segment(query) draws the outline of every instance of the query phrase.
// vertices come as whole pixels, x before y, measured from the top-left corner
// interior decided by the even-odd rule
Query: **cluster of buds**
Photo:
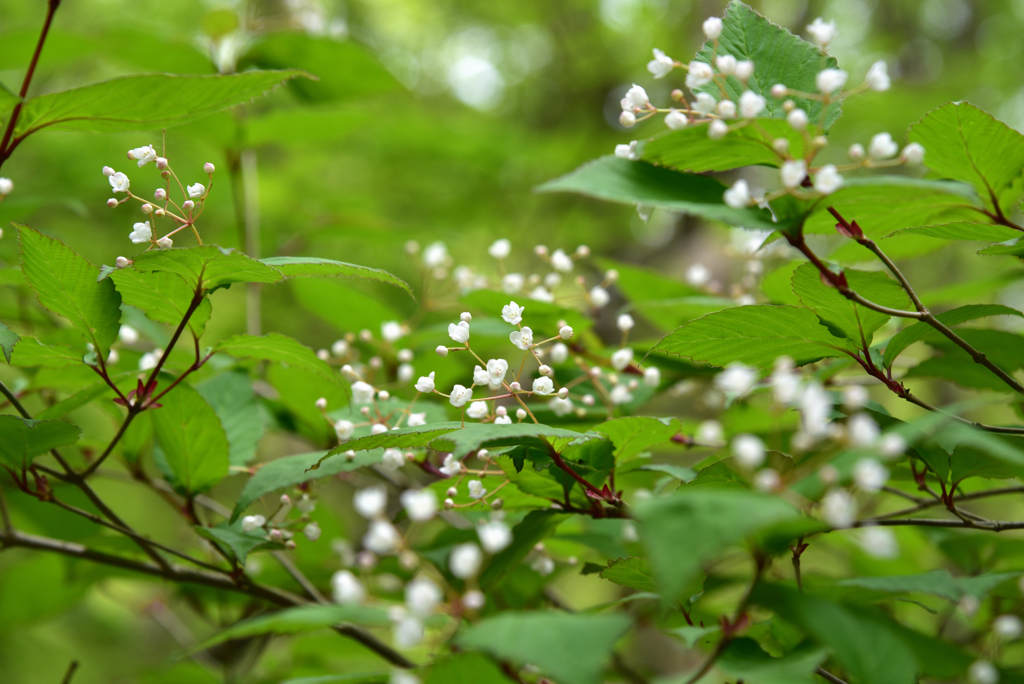
[[[695,98],[689,102],[681,89],[673,90],[671,97],[679,106],[659,108],[651,103],[643,87],[633,84],[621,102],[620,123],[627,128],[658,114],[664,114],[665,125],[676,131],[692,124],[708,123],[708,137],[716,140],[747,126],[757,127],[779,158],[781,188],[768,194],[751,188],[746,180],[740,179],[724,193],[724,202],[734,208],[762,205],[786,194],[809,200],[834,193],[844,184],[843,173],[857,169],[886,167],[901,164],[920,165],[926,152],[921,145],[912,142],[901,150],[888,132],[875,135],[866,149],[858,143],[848,149],[850,163],[814,165],[814,160],[827,143],[825,136],[812,136],[808,129],[811,122],[808,112],[797,105],[792,98],[820,103],[822,125],[832,103],[865,91],[885,92],[892,86],[886,63],[880,60],[871,65],[862,84],[844,91],[849,74],[839,68],[824,68],[815,78],[816,92],[803,92],[779,83],[770,88],[771,97],[781,101],[788,125],[803,136],[805,152],[801,157],[792,156],[788,137],[773,138],[756,122],[766,111],[768,104],[764,96],[746,88],[734,102],[725,86],[729,78],[738,79],[745,89],[755,70],[755,63],[720,52],[719,38],[724,27],[721,19],[713,17],[704,21],[703,30],[712,45],[711,63],[695,60],[683,65],[656,48],[647,68],[655,78],[663,78],[677,68],[687,71],[686,86]],[[818,18],[806,28],[814,43],[823,51],[836,36],[835,24]],[[631,160],[640,159],[639,140],[615,146],[615,156]]]
[[[203,212],[213,182],[214,164],[207,162],[203,167],[208,179],[206,184],[197,182],[187,186],[182,183],[164,156],[159,156],[152,144],[127,151],[127,158],[137,162],[139,169],[153,161],[164,182],[163,187],[157,187],[151,200],[132,193],[130,180],[127,175],[108,166],[102,168],[115,195],[123,193],[126,197],[119,199],[115,196],[107,200],[107,207],[114,208],[132,199],[141,203],[141,211],[150,219],[135,223],[128,237],[133,244],[147,245],[146,249],[170,249],[173,245],[173,236],[184,229],[191,229],[199,244],[203,244],[195,223]],[[157,238],[156,221],[165,218],[174,224],[163,236]],[[121,256],[115,261],[118,268],[127,267],[132,261],[126,257]],[[182,201],[176,202],[172,197],[172,180],[180,193]]]
[[[280,497],[277,509],[268,515],[249,515],[242,518],[240,524],[242,531],[248,534],[258,533],[264,535],[268,541],[284,544],[287,549],[295,549],[296,530],[301,530],[302,535],[311,542],[317,541],[321,535],[321,529],[316,521],[310,521],[309,515],[316,508],[316,501],[304,492],[296,502],[289,495],[284,494]],[[289,521],[288,517],[293,509],[299,511],[301,515]]]

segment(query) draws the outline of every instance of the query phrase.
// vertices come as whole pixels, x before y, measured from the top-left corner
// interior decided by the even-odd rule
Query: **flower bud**
[[[279,500],[282,506],[286,506],[291,505],[291,498],[286,494],[282,494]]]
[[[515,381],[511,383],[509,387],[512,392],[517,392],[521,391],[521,386],[519,382]]]
[[[157,246],[162,249],[170,249],[173,245],[173,240],[169,237],[164,237],[157,240]]]
[[[626,111],[622,111],[619,117],[619,124],[626,128],[630,128],[635,125],[637,121],[635,116],[632,112]]]
[[[561,327],[559,331],[559,337],[564,340],[568,340],[572,337],[574,333],[573,329],[570,326],[566,325]]]
[[[195,205],[193,201],[191,200],[186,200],[182,205],[183,210],[187,211],[191,211],[194,207]]]
[[[517,419],[521,421],[521,420],[525,420],[527,416],[528,415],[526,410],[522,408],[518,408],[516,413]]]
[[[683,100],[684,94],[681,89],[675,89],[671,91],[670,96],[671,99],[678,102]]]
[[[162,217],[166,215],[166,211],[162,208],[158,208],[154,213],[157,217]]]
[[[114,175],[115,171],[114,169],[108,166],[103,166],[102,171],[103,175],[109,177],[113,175]]]
[[[450,510],[454,508],[455,504],[452,498],[446,498],[443,503],[444,510]]]
[[[450,487],[446,492],[446,496],[450,498],[455,497],[458,493],[458,491],[456,487]]]
[[[163,171],[167,169],[168,165],[168,160],[163,157],[157,157],[155,161],[156,166],[159,170]]]
[[[545,364],[539,367],[538,372],[542,375],[547,376],[551,375],[553,371],[552,371],[551,367]]]
[[[390,398],[390,394],[389,392],[385,390],[381,390],[378,394],[378,400],[382,401],[386,401]]]
[[[126,257],[120,256],[116,258],[115,263],[116,267],[120,269],[126,268],[131,263]]]
[[[500,497],[491,501],[491,508],[494,510],[501,510],[503,507],[503,501]]]
[[[568,388],[563,387],[558,390],[557,397],[564,400],[564,399],[568,398],[569,392]]]
[[[214,174],[215,168],[214,164],[208,162],[204,164],[204,172],[210,175]]]
[[[866,154],[865,149],[860,143],[854,143],[848,149],[848,155],[851,160],[856,162],[864,159]]]
[[[460,321],[466,322],[468,323],[472,321],[472,314],[469,312],[462,312],[460,316]]]
[[[443,345],[439,345],[435,350],[438,355],[445,358],[448,354],[448,348]]]
[[[151,214],[154,210],[153,206],[148,203],[146,203],[141,206],[141,211],[146,214]]]
[[[115,208],[117,207],[119,203],[117,199],[115,198],[109,198],[106,203],[107,207],[109,208]]]
[[[772,86],[771,90],[771,94],[773,98],[781,99],[785,97],[788,93],[788,88],[783,84],[779,83]]]
[[[317,409],[322,410],[326,409],[327,405],[327,401],[325,397],[321,397],[316,400],[315,404]]]

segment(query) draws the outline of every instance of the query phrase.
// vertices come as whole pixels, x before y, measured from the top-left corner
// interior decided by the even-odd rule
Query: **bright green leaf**
[[[448,657],[438,658],[431,666],[424,680],[424,684],[507,684],[508,678],[493,660],[479,653],[467,652]]]
[[[15,346],[21,339],[19,335],[11,330],[0,321],[0,349],[3,353],[5,359],[10,364],[13,351]]]
[[[270,361],[313,372],[324,378],[336,381],[341,376],[325,362],[317,357],[315,352],[291,337],[272,332],[263,336],[237,335],[221,342],[214,348],[215,352],[228,354],[235,357]]]
[[[180,492],[187,495],[194,495],[213,487],[228,474],[229,454],[227,438],[218,416],[198,392],[189,386],[181,384],[160,399],[161,408],[153,409],[152,418],[161,456],[158,461],[172,485]]]
[[[244,466],[255,458],[257,447],[265,432],[262,415],[253,390],[252,384],[246,374],[237,372],[227,372],[216,376],[198,385],[196,389],[211,406],[220,420],[229,444],[229,463],[235,466]]]
[[[167,272],[177,274],[194,290],[197,286],[204,291],[235,283],[279,283],[284,277],[279,271],[239,252],[210,245],[189,248],[148,251],[133,257],[132,269],[147,272]]]
[[[658,586],[653,575],[649,560],[641,557],[618,558],[608,562],[607,567],[600,571],[600,577],[614,583],[640,591],[658,593]]]
[[[60,368],[83,363],[83,352],[77,352],[64,345],[45,345],[35,338],[25,336],[16,348],[12,360],[12,365],[20,367],[34,367],[41,366],[51,368]]]
[[[224,521],[214,527],[206,527],[198,526],[194,528],[198,534],[217,543],[234,557],[240,564],[244,565],[249,553],[261,550],[279,550],[285,548],[282,544],[269,541],[265,532],[260,530],[249,532],[242,531],[240,521]]]
[[[0,462],[20,471],[31,463],[32,458],[57,447],[73,444],[79,439],[81,431],[77,426],[58,420],[31,420],[11,415],[0,415]]]
[[[784,161],[772,147],[772,140],[785,137],[790,143],[790,154],[797,159],[804,157],[805,137],[793,128],[784,120],[772,120],[760,119],[757,126],[747,126],[731,132],[721,139],[713,139],[708,136],[708,125],[689,126],[683,129],[662,134],[647,142],[642,149],[642,158],[646,161],[684,172],[697,173],[712,171],[724,171],[751,165],[765,165],[778,167]],[[812,125],[810,135],[817,135],[820,129]]]
[[[607,436],[615,446],[615,456],[620,461],[629,459],[655,446],[667,443],[683,429],[677,419],[664,419],[636,416],[615,419],[598,424],[594,430]]]
[[[165,271],[146,271],[139,269],[128,268],[114,270],[110,276],[125,303],[144,311],[151,320],[175,326],[179,325],[193,302],[195,291],[184,279],[177,274]],[[201,337],[212,310],[208,297],[204,297],[189,319],[188,327],[197,337]]]
[[[941,334],[925,322],[917,322],[905,328],[898,333],[887,343],[884,356],[885,365],[890,368],[892,363],[907,347],[918,341],[931,341],[939,339]],[[936,318],[946,326],[955,326],[965,322],[991,316],[1009,315],[1024,317],[1024,313],[1002,305],[988,304],[975,304],[960,307],[937,315]]]
[[[412,296],[412,292],[407,284],[403,281],[383,270],[315,257],[269,257],[259,261],[274,268],[283,274],[285,278],[316,276],[323,277],[355,277],[380,281],[401,288]]]
[[[917,235],[946,240],[1000,242],[1020,238],[1021,232],[1005,226],[967,221],[960,221],[943,224],[919,226],[896,231],[888,237],[896,237],[902,235]]]

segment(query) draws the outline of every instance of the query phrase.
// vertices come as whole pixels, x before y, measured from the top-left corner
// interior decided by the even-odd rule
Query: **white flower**
[[[337,438],[341,441],[347,441],[353,436],[355,427],[352,422],[344,419],[340,419],[334,423],[334,428]]]
[[[610,302],[610,296],[606,289],[600,286],[594,286],[589,292],[591,303],[594,308],[602,308]]]
[[[668,114],[665,117],[664,121],[668,128],[672,130],[678,130],[684,128],[689,124],[689,120],[686,115],[686,114],[676,109],[672,108]]]
[[[169,249],[173,246],[173,242],[171,238],[164,236],[166,237],[159,238],[156,242],[158,247],[162,249]]]
[[[764,97],[748,90],[740,95],[739,104],[739,109],[740,113],[743,117],[748,119],[755,118],[759,113],[765,109],[766,102]]]
[[[431,519],[437,511],[438,505],[436,493],[429,489],[424,489],[420,490],[407,490],[402,493],[400,500],[410,519],[414,521],[425,521]]]
[[[734,456],[741,465],[747,468],[755,468],[761,464],[765,458],[765,446],[761,439],[752,434],[742,434],[736,436],[732,442],[732,451]]]
[[[242,530],[247,533],[252,532],[262,527],[266,522],[265,516],[260,515],[252,515],[242,517],[241,526]]]
[[[899,146],[892,138],[891,134],[884,132],[873,136],[868,147],[868,154],[871,159],[887,159],[896,155],[899,150]]]
[[[442,465],[438,470],[449,477],[453,477],[461,472],[462,468],[461,462],[452,454],[448,454],[445,458]]]
[[[1005,614],[996,618],[993,622],[993,632],[1004,640],[1010,641],[1015,640],[1020,637],[1024,628],[1021,620],[1018,616],[1010,614]]]
[[[617,144],[614,151],[616,157],[629,160],[635,160],[639,159],[638,150],[639,141],[632,141],[628,144]]]
[[[831,94],[841,89],[845,84],[848,77],[848,73],[840,69],[831,68],[827,68],[818,73],[816,77],[816,85],[819,91],[826,94]]]
[[[635,125],[637,121],[636,116],[632,112],[628,111],[623,111],[619,116],[619,122],[624,128],[629,128]]]
[[[386,470],[393,471],[397,471],[405,465],[405,458],[401,450],[394,448],[389,448],[384,450],[382,457],[382,465]],[[387,431],[386,426],[381,426],[386,429],[381,430],[381,434]]]
[[[547,289],[543,286],[538,286],[529,293],[529,297],[534,300],[549,303],[554,302],[554,295]]]
[[[653,74],[654,78],[662,78],[670,73],[674,67],[674,60],[667,56],[661,49],[654,48],[653,53],[654,59],[647,63],[647,67],[648,71]]]
[[[530,567],[535,571],[542,576],[547,576],[553,573],[555,569],[555,564],[553,559],[548,556],[539,556],[531,563]]]
[[[504,415],[506,416],[499,416],[495,418],[494,423],[495,425],[504,424],[511,424],[512,421],[510,416]]]
[[[865,82],[871,90],[882,92],[887,91],[891,85],[891,80],[887,70],[887,65],[885,61],[880,60],[873,63],[866,75]]]
[[[628,314],[621,314],[616,321],[616,325],[620,331],[626,332],[635,326],[635,320]]]
[[[878,439],[880,432],[878,425],[869,415],[862,413],[858,413],[849,417],[847,421],[847,431],[850,441],[854,446],[865,447],[872,445]]]
[[[378,517],[384,512],[387,501],[387,491],[382,487],[369,487],[357,491],[353,497],[353,504],[358,514],[365,518],[370,519]]]
[[[787,405],[793,403],[800,395],[801,385],[800,376],[787,369],[777,369],[773,373],[770,379],[774,399],[778,404]]]
[[[187,192],[190,198],[197,199],[203,196],[206,191],[206,189],[204,185],[200,183],[197,183],[186,187]]]
[[[624,110],[630,108],[624,105],[628,104],[635,108],[644,109],[650,104],[648,96],[645,89],[638,85],[634,84],[626,93],[622,102]]]
[[[467,388],[459,384],[456,384],[450,393],[449,400],[450,404],[455,407],[462,407],[469,401],[472,399],[473,392],[472,388]]]
[[[712,274],[707,267],[700,263],[695,263],[688,267],[685,276],[686,281],[691,285],[697,287],[703,286],[709,282]]]
[[[452,574],[456,577],[462,579],[469,579],[473,577],[478,573],[482,563],[483,557],[480,547],[476,544],[471,542],[467,542],[453,547],[449,557],[448,563]]]
[[[715,63],[720,73],[727,75],[731,75],[735,73],[737,64],[737,60],[733,55],[724,54],[716,57]]]
[[[515,301],[511,301],[508,305],[503,306],[502,311],[502,319],[513,325],[519,325],[522,321],[522,315],[525,310],[525,307],[520,307]]]
[[[559,330],[559,335],[560,339],[564,340],[568,340],[572,338],[574,334],[573,328],[567,325],[563,325]]]
[[[809,118],[806,112],[803,109],[797,108],[789,112],[787,116],[787,123],[795,130],[804,130],[809,122]]]
[[[557,249],[550,256],[552,266],[556,271],[565,272],[571,272],[573,269],[573,260],[561,249]]]
[[[569,353],[569,348],[563,343],[559,342],[554,345],[549,352],[551,361],[552,363],[559,364],[563,363],[568,359]]]
[[[633,348],[628,347],[624,347],[613,353],[611,357],[611,366],[617,371],[621,371],[631,364],[634,354]]]
[[[714,71],[710,64],[697,61],[691,61],[688,66],[688,73],[685,82],[687,88],[694,90],[711,82],[714,75]]]
[[[925,148],[918,143],[914,142],[907,145],[903,150],[899,158],[906,163],[912,165],[920,165],[923,161],[925,154]]]
[[[107,178],[112,188],[114,193],[128,192],[130,185],[130,181],[126,174],[120,172],[116,172]],[[11,191],[3,192],[3,187],[0,187],[0,195],[8,194]],[[0,179],[0,181],[6,180],[10,183],[9,179]],[[11,184],[11,188],[13,188],[13,184]]]
[[[814,186],[817,191],[826,195],[831,194],[840,188],[843,184],[843,178],[838,172],[835,165],[829,164],[820,169],[814,178]]]
[[[121,325],[119,329],[118,336],[123,343],[131,345],[139,341],[139,334],[137,330],[128,325]]]
[[[379,555],[390,553],[396,551],[400,542],[400,535],[390,522],[380,519],[376,519],[371,522],[369,529],[363,538],[363,546],[367,549]]]
[[[140,371],[150,370],[156,367],[156,366],[159,361],[160,355],[155,351],[144,353],[139,360],[138,366]]]
[[[481,544],[486,552],[492,554],[496,554],[508,546],[512,540],[512,535],[511,531],[503,522],[495,520],[479,526],[477,530]]]
[[[771,468],[766,468],[757,472],[754,477],[754,485],[757,490],[764,492],[771,492],[777,490],[781,482],[781,478],[778,472]]]
[[[470,418],[479,420],[485,418],[488,414],[488,408],[486,402],[482,401],[477,401],[470,404],[466,411],[466,415]]]
[[[152,232],[149,221],[144,222],[138,222],[133,225],[133,230],[129,235],[129,239],[135,244],[140,244],[152,241]]]
[[[789,188],[794,188],[798,187],[806,176],[806,162],[801,158],[800,160],[792,160],[784,162],[781,167],[780,172],[783,184]]]
[[[404,336],[405,331],[400,323],[396,321],[383,322],[381,326],[381,335],[384,340],[388,342],[394,342]]]
[[[815,382],[808,385],[800,399],[800,409],[803,415],[803,429],[812,437],[820,437],[825,434],[829,420],[829,415],[832,410],[832,403],[831,396],[825,391],[821,385]]]
[[[563,417],[572,414],[574,410],[574,406],[571,400],[567,398],[553,397],[548,403],[549,409],[550,407],[556,416]]]
[[[128,157],[137,161],[140,168],[151,161],[156,160],[157,154],[153,146],[151,145],[146,146],[133,149],[128,152]]]
[[[874,492],[880,490],[889,477],[889,471],[877,461],[869,458],[865,458],[858,461],[855,465],[853,475],[854,480],[859,487],[869,492]]]
[[[481,480],[472,480],[468,482],[469,495],[473,499],[480,499],[487,493],[487,489],[483,487]]]
[[[710,17],[703,22],[702,27],[704,33],[709,40],[715,40],[720,36],[723,29],[723,20],[717,17]]]
[[[521,274],[515,273],[511,273],[505,275],[502,281],[502,290],[508,294],[512,294],[521,291],[525,282],[525,278]]]
[[[718,102],[710,93],[701,92],[696,95],[696,100],[693,105],[693,109],[699,113],[704,115],[708,115],[716,109]]]
[[[718,421],[712,420],[707,420],[699,424],[696,433],[695,438],[699,443],[710,445],[720,444],[724,434],[722,425]]]
[[[757,370],[740,363],[732,363],[714,377],[714,385],[723,392],[744,396],[752,389],[758,378]]]
[[[395,645],[401,648],[409,648],[418,644],[423,640],[424,634],[424,628],[420,620],[415,617],[407,616],[398,621],[394,628],[393,637]],[[404,680],[401,684],[407,684]]]
[[[0,196],[4,196],[10,194],[13,190],[14,186],[13,182],[10,178],[0,177]],[[128,178],[123,174],[119,174],[124,177],[124,189],[119,191],[115,185],[115,192],[119,192],[126,191],[128,186]],[[114,185],[113,179],[110,184]]]
[[[734,102],[728,100],[724,100],[719,102],[716,108],[722,118],[730,119],[735,118],[737,110]]]
[[[835,22],[833,21],[826,22],[819,17],[806,27],[807,31],[812,37],[815,43],[821,48],[825,48],[835,37],[837,33]]]
[[[644,385],[654,388],[659,387],[661,380],[661,373],[659,368],[654,366],[649,366],[644,370],[643,379]]]
[[[549,395],[554,392],[554,388],[552,380],[547,377],[541,377],[533,380],[532,387],[533,393],[543,396]]]
[[[728,206],[737,209],[741,209],[746,207],[751,203],[751,198],[748,185],[745,180],[741,179],[735,182],[733,186],[726,190],[723,195],[723,199]]]
[[[628,403],[633,400],[633,396],[626,385],[622,384],[618,384],[611,390],[610,395],[613,404],[618,405]]]
[[[746,81],[753,75],[755,66],[753,62],[749,60],[742,60],[736,63],[735,76],[742,81]]]
[[[449,324],[448,328],[448,332],[451,339],[460,344],[465,344],[468,340],[470,336],[470,327],[468,322],[464,321],[461,321],[457,324]]]
[[[503,238],[495,241],[488,249],[489,254],[494,258],[499,259],[503,259],[509,256],[511,249],[511,242],[507,239]]]
[[[332,592],[334,601],[339,604],[357,604],[362,602],[365,597],[365,590],[362,584],[350,570],[341,570],[334,573],[331,579]]]
[[[412,427],[421,426],[426,424],[426,412],[420,412],[416,413],[410,413],[407,423],[407,427]]]
[[[906,451],[907,446],[906,440],[900,435],[895,433],[890,433],[883,436],[877,444],[877,448],[880,455],[890,458],[900,456]]]
[[[352,395],[352,402],[357,405],[368,404],[372,402],[375,394],[375,389],[367,383],[362,381],[357,381],[351,385]]]
[[[860,409],[866,405],[870,397],[866,388],[859,385],[851,385],[844,388],[842,392],[843,403],[844,407],[853,410]]]
[[[419,392],[424,393],[432,393],[435,388],[435,380],[434,382],[435,372],[431,371],[428,376],[421,376],[415,385],[415,389]]]
[[[318,540],[321,535],[321,530],[318,524],[314,521],[306,525],[303,529],[303,534],[309,541],[314,542]]]
[[[531,348],[533,344],[533,332],[531,328],[527,327],[523,327],[521,330],[517,330],[512,332],[509,337],[512,344],[518,348],[525,351]]]
[[[501,387],[508,370],[508,362],[503,359],[491,359],[487,361],[486,370],[488,377],[488,386],[492,389],[497,389]]]
[[[473,374],[473,384],[480,386],[489,385],[489,376],[485,368],[475,364]]]
[[[859,540],[859,544],[864,551],[870,555],[880,558],[890,559],[894,558],[898,555],[899,551],[895,536],[891,530],[881,527],[868,527],[862,531]]]
[[[833,527],[838,529],[850,527],[855,520],[856,510],[855,502],[849,493],[844,490],[835,490],[826,495],[821,501],[821,509],[822,517]]]
[[[970,684],[998,684],[1000,676],[998,670],[989,662],[985,660],[978,660],[971,664],[968,671]]]
[[[437,268],[442,266],[447,262],[449,257],[446,246],[443,242],[438,241],[431,244],[426,247],[423,252],[423,264],[429,268]]]

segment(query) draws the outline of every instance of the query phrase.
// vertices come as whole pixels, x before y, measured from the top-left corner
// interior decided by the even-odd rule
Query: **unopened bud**
[[[459,493],[458,492],[457,488],[453,487],[449,487],[447,491],[446,492],[446,496],[450,498],[455,496]]]
[[[109,208],[115,208],[117,207],[119,203],[117,199],[115,198],[109,198],[106,203],[107,207]]]
[[[293,540],[287,540],[284,545],[287,550],[294,550],[297,546],[295,541]]]
[[[518,408],[516,413],[517,419],[521,421],[522,420],[526,419],[527,415],[528,415],[526,410],[522,408]]]
[[[183,202],[182,207],[185,211],[190,211],[194,208],[195,204],[192,200],[185,200],[187,201]]]
[[[156,217],[162,217],[166,215],[166,211],[162,208],[158,208],[154,213]]]
[[[591,252],[590,248],[586,245],[581,245],[576,248],[575,256],[578,258],[586,258],[590,256]]]
[[[491,508],[494,510],[498,510],[502,509],[503,505],[503,501],[500,497],[491,501]]]
[[[146,214],[148,214],[152,213],[154,209],[152,205],[148,203],[141,205],[141,211]]]
[[[279,500],[282,506],[287,506],[292,504],[290,497],[286,494],[282,494]]]
[[[215,168],[214,164],[208,162],[204,164],[204,172],[208,174],[213,174],[215,170]]]
[[[517,392],[521,391],[521,386],[519,382],[515,381],[510,384],[510,390],[513,392]]]
[[[162,201],[166,199],[167,195],[166,190],[162,188],[158,188],[154,193],[154,198],[158,201]]]
[[[559,333],[559,337],[564,340],[568,340],[573,336],[574,332],[572,328],[567,325],[565,325],[560,328]]]
[[[438,355],[445,358],[448,354],[448,348],[443,345],[439,345],[435,350]]]
[[[161,157],[156,157],[155,164],[158,169],[162,171],[166,170],[168,166],[168,159]]]
[[[110,176],[114,175],[115,171],[114,169],[108,166],[104,166],[102,170],[104,176],[110,177]]]
[[[472,314],[469,312],[462,312],[460,316],[460,320],[468,323],[472,321]]]
[[[454,508],[455,504],[452,498],[446,498],[443,503],[444,510],[450,510]]]
[[[381,390],[378,394],[378,399],[381,401],[386,401],[390,398],[390,394],[389,392],[385,390]]]
[[[670,98],[674,101],[678,102],[682,101],[684,97],[684,92],[680,89],[673,89],[670,94]]]
[[[538,370],[539,374],[546,376],[551,375],[553,371],[550,366],[546,365],[541,365]]]
[[[120,256],[116,258],[115,263],[116,267],[120,269],[126,268],[131,263],[126,257]]]
[[[534,249],[535,254],[538,256],[545,256],[548,254],[548,250],[546,246],[542,245],[537,245]]]
[[[327,405],[327,398],[321,397],[316,400],[315,404],[318,410],[322,410],[326,409]]]
[[[563,387],[559,389],[557,394],[558,398],[565,400],[564,399],[568,398],[569,392],[568,388]]]
[[[157,240],[157,246],[162,249],[170,249],[173,245],[173,240],[169,237],[163,237]]]

